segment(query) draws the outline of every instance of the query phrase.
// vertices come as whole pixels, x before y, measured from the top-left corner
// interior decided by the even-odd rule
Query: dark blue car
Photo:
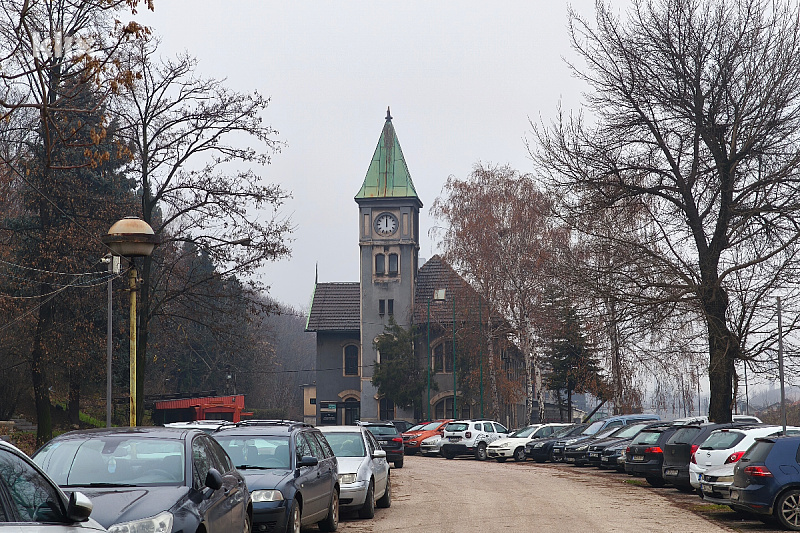
[[[734,469],[734,480],[730,490],[731,506],[735,509],[765,515],[773,515],[784,528],[795,531],[800,531],[800,436],[791,435],[757,439],[741,458]]]
[[[252,500],[254,532],[284,532],[299,533],[301,527],[316,523],[322,531],[335,531],[338,526],[340,488],[337,459],[325,437],[317,428],[303,422],[259,420],[249,420],[236,425],[221,428],[212,435],[232,459],[237,469],[245,476]]]

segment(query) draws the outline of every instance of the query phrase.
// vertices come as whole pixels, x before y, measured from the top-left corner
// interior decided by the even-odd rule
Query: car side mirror
[[[377,449],[372,453],[372,458],[376,459],[385,458],[387,457],[386,451]]]
[[[90,499],[81,492],[76,491],[71,493],[67,508],[67,517],[70,521],[79,522],[83,522],[87,521],[93,509],[93,505]]]
[[[318,465],[318,458],[311,456],[303,456],[299,462],[297,467],[307,467],[314,466]]]
[[[215,491],[221,488],[223,484],[222,476],[219,471],[214,468],[210,468],[207,474],[205,481],[205,486]]]

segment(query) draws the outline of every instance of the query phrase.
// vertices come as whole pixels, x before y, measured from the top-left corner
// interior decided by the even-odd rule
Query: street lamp
[[[113,255],[126,257],[131,260],[131,266],[128,273],[130,296],[130,427],[136,426],[137,415],[136,410],[136,344],[137,340],[136,303],[137,280],[138,274],[132,259],[138,256],[149,256],[159,241],[152,228],[144,221],[136,217],[125,217],[112,225],[107,235],[102,237],[102,242],[108,246]]]
[[[430,310],[431,298],[429,298],[427,304],[427,350],[428,354],[427,377],[427,394],[428,398],[427,405],[427,419],[428,421],[432,420],[431,415],[431,400],[430,396],[431,388],[431,368],[432,364],[431,357],[430,330]],[[433,300],[436,301],[444,301],[445,297],[445,289],[434,289]]]

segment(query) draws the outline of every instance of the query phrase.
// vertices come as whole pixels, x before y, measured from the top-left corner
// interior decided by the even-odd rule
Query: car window
[[[483,431],[491,433],[492,432],[494,432],[494,429],[491,423],[483,423]],[[479,429],[477,426],[476,429]],[[477,425],[480,426],[480,424]]]
[[[774,444],[773,442],[763,441],[756,441],[744,454],[741,459],[742,462],[746,462],[750,461],[757,462],[764,462],[767,456],[771,450]]]
[[[660,436],[662,432],[652,431],[645,431],[640,432],[633,440],[632,444],[636,445],[655,444]]]
[[[319,442],[322,448],[326,458],[334,457],[335,455],[325,435],[320,433],[314,433]]]
[[[546,437],[551,435],[553,431],[553,427],[541,427],[543,428],[539,428],[534,434],[533,437],[537,438]]]
[[[505,427],[500,424],[495,422],[494,424],[498,433],[507,433],[508,431]]]
[[[691,443],[694,439],[700,432],[702,428],[696,427],[688,427],[677,430],[673,436],[668,440],[667,444],[687,444]]]
[[[305,436],[310,445],[312,452],[313,456],[317,458],[320,462],[326,457],[321,446],[313,433],[314,432],[305,432]]]
[[[372,450],[382,449],[376,438],[370,432],[366,432],[366,436],[370,446]]]
[[[220,445],[218,442],[213,439],[208,439],[208,445],[211,447],[215,461],[214,462],[219,466],[215,466],[221,474],[227,473],[233,470],[234,468],[230,458],[224,449]]]
[[[616,427],[624,425],[624,422],[620,420],[616,420],[618,421],[613,421],[608,423],[606,427],[609,428],[610,428]]]
[[[723,431],[715,431],[704,441],[700,447],[700,449],[709,450],[719,450],[732,448],[744,438],[744,434],[739,432]]]
[[[367,429],[374,435],[380,436],[389,435],[398,435],[397,429],[393,425],[381,426],[367,426]]]
[[[448,423],[445,427],[445,431],[452,432],[457,432],[466,430],[470,426],[466,423]]]
[[[634,424],[636,425],[625,426],[620,430],[613,434],[614,437],[624,438],[628,438],[633,437],[643,429],[647,424]]]
[[[298,461],[305,456],[311,456],[312,452],[310,447],[303,433],[297,433],[295,437],[296,451]]]
[[[192,442],[193,481],[193,487],[198,490],[202,490],[205,485],[205,481],[209,471],[214,465],[214,460],[208,447],[199,435]]]
[[[50,484],[45,477],[29,464],[12,453],[0,453],[0,495],[6,495],[8,503],[11,507],[10,512],[17,515],[8,521],[35,522],[58,522],[64,520],[62,504],[57,489]]]

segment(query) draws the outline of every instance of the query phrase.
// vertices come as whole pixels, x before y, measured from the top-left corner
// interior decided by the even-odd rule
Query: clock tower
[[[393,317],[396,323],[406,329],[411,326],[418,261],[419,239],[419,213],[422,203],[417,195],[394,129],[388,108],[383,129],[364,181],[355,199],[359,209],[360,286],[361,390],[361,419],[372,420],[399,416],[390,403],[378,397],[377,388],[372,385],[373,363],[380,359],[373,346],[374,339],[382,333]]]

